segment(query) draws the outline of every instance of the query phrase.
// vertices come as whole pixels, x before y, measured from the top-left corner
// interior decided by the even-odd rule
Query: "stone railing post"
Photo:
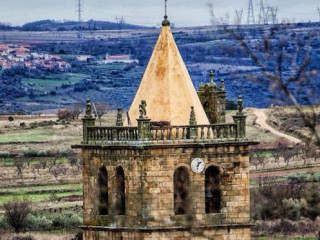
[[[123,126],[122,112],[122,108],[118,108],[117,113],[116,127],[117,126]]]
[[[236,115],[234,116],[232,116],[237,126],[237,138],[245,138],[246,136],[246,120],[247,116],[243,114],[243,103],[242,96],[238,96],[238,111]]]
[[[138,126],[138,139],[142,141],[146,141],[150,140],[151,136],[151,123],[150,125],[151,119],[148,118],[146,114],[146,107],[147,105],[145,100],[142,100],[140,105],[139,106],[139,111],[140,115],[138,119],[137,118]]]
[[[196,139],[198,136],[197,129],[196,124],[197,126],[196,115],[195,117],[194,107],[191,107],[190,117],[189,122],[190,126],[191,126],[188,133],[188,138],[191,139]]]
[[[81,143],[85,144],[88,143],[88,134],[87,127],[91,126],[95,126],[95,119],[92,114],[92,108],[91,104],[90,99],[87,99],[86,104],[86,110],[85,115],[82,119],[83,125],[83,142]]]

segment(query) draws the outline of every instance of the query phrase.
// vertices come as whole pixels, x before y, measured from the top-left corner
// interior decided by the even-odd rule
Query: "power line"
[[[80,23],[82,22],[82,3],[81,1],[83,0],[76,0],[77,2],[77,6],[76,4],[78,16],[79,29],[77,34],[78,36],[78,38],[82,38],[82,34],[81,27]]]
[[[270,7],[270,9],[272,21],[273,24],[277,24],[278,22],[277,16],[278,14],[278,7]]]
[[[243,10],[238,11],[240,10],[235,10],[236,17],[235,22],[236,25],[241,25],[242,22]]]
[[[247,24],[255,24],[255,20],[254,13],[253,4],[252,0],[249,0],[248,7],[248,13]]]
[[[123,16],[119,17],[116,16],[115,20],[116,20],[118,27],[118,37],[120,40],[120,37],[123,25],[125,22],[124,18]]]
[[[259,22],[257,23],[262,24],[268,24],[269,20],[269,11],[270,9],[268,5],[267,7],[265,3],[264,0],[260,0],[260,5]]]
[[[77,0],[77,6],[78,20],[79,23],[82,22],[82,4],[81,0]]]

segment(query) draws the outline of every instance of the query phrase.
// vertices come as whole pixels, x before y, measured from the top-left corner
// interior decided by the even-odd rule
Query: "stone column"
[[[234,121],[237,125],[237,138],[245,138],[246,136],[246,120],[247,116],[243,114],[243,103],[242,96],[238,96],[238,111],[236,115],[234,116],[232,116],[234,120]]]
[[[123,126],[122,112],[122,108],[118,108],[117,115],[116,126]]]
[[[197,123],[195,114],[194,109],[194,107],[191,107],[190,117],[189,122],[190,126],[191,126],[189,130],[188,137],[190,139],[196,139],[198,137],[197,130],[197,126],[196,128]]]
[[[138,125],[138,130],[139,140],[143,141],[147,141],[150,140],[151,136],[151,132],[150,123],[151,119],[146,118],[144,119],[139,119],[141,118],[137,119]]]
[[[137,118],[138,126],[138,132],[139,140],[143,141],[146,140],[146,141],[150,140],[151,136],[151,128],[150,123],[151,119],[148,118],[146,114],[146,107],[147,105],[145,100],[142,100],[140,105],[139,106],[139,111],[140,115],[138,119]]]
[[[224,80],[222,79],[220,84],[219,91],[217,91],[217,103],[218,119],[218,123],[226,123],[226,94]]]
[[[91,126],[95,126],[95,119],[92,114],[92,108],[90,99],[87,99],[86,104],[86,113],[84,117],[83,119],[82,117],[83,127],[83,139],[82,144],[87,144],[88,142],[88,134],[87,127]]]

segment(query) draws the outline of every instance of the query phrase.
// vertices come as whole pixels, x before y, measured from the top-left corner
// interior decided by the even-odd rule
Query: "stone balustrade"
[[[139,133],[138,127],[121,127],[87,126],[87,143],[99,142],[120,141],[128,142],[129,141],[154,141],[177,140],[188,140],[192,139],[203,140],[228,139],[235,139],[239,138],[236,124],[214,124],[212,125],[198,125],[172,126],[156,127],[154,126],[150,127],[150,131],[149,138],[145,138],[141,139]]]
[[[146,104],[144,100],[140,106],[140,114],[137,127],[131,127],[123,126],[122,115],[122,111],[119,107],[117,117],[116,126],[112,126],[108,127],[104,126],[95,126],[95,119],[92,115],[91,105],[90,100],[87,100],[86,114],[83,119],[83,144],[90,144],[127,142],[149,142],[170,141],[198,140],[209,141],[242,141],[246,139],[246,117],[243,113],[242,98],[243,97],[239,96],[238,103],[238,112],[233,117],[234,123],[224,124],[218,124],[198,125],[193,107],[191,107],[189,125],[179,126],[171,126],[169,122],[167,125],[154,126],[151,121],[146,115],[145,108],[144,108]],[[152,122],[156,124],[160,122]]]
[[[213,125],[208,125],[180,126],[158,127],[151,127],[151,136],[153,141],[164,140],[174,140],[197,139],[208,139],[206,140],[222,139],[237,138],[237,124],[215,124]]]
[[[88,142],[107,141],[137,141],[138,139],[138,128],[136,127],[112,127],[94,126],[90,126],[88,127],[87,128],[87,138]]]

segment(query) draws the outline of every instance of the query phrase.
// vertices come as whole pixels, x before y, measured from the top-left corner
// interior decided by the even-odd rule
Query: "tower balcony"
[[[142,142],[145,144],[178,143],[197,142],[229,142],[248,141],[240,134],[240,130],[236,124],[220,124],[202,125],[168,126],[150,126],[150,130],[145,134],[140,132],[138,127],[100,126],[88,126],[84,139],[83,144],[139,144]]]
[[[239,97],[239,109],[234,117],[233,115],[234,123],[198,125],[193,106],[191,109],[189,125],[172,126],[169,122],[153,122],[146,116],[146,112],[142,108],[140,116],[137,120],[138,126],[123,126],[122,117],[122,110],[118,108],[116,126],[95,126],[95,118],[92,117],[91,110],[90,101],[87,102],[87,113],[83,120],[83,145],[133,145],[172,144],[195,143],[220,143],[224,142],[228,143],[233,142],[247,142],[245,125],[246,123],[246,117],[242,112],[242,99]]]

